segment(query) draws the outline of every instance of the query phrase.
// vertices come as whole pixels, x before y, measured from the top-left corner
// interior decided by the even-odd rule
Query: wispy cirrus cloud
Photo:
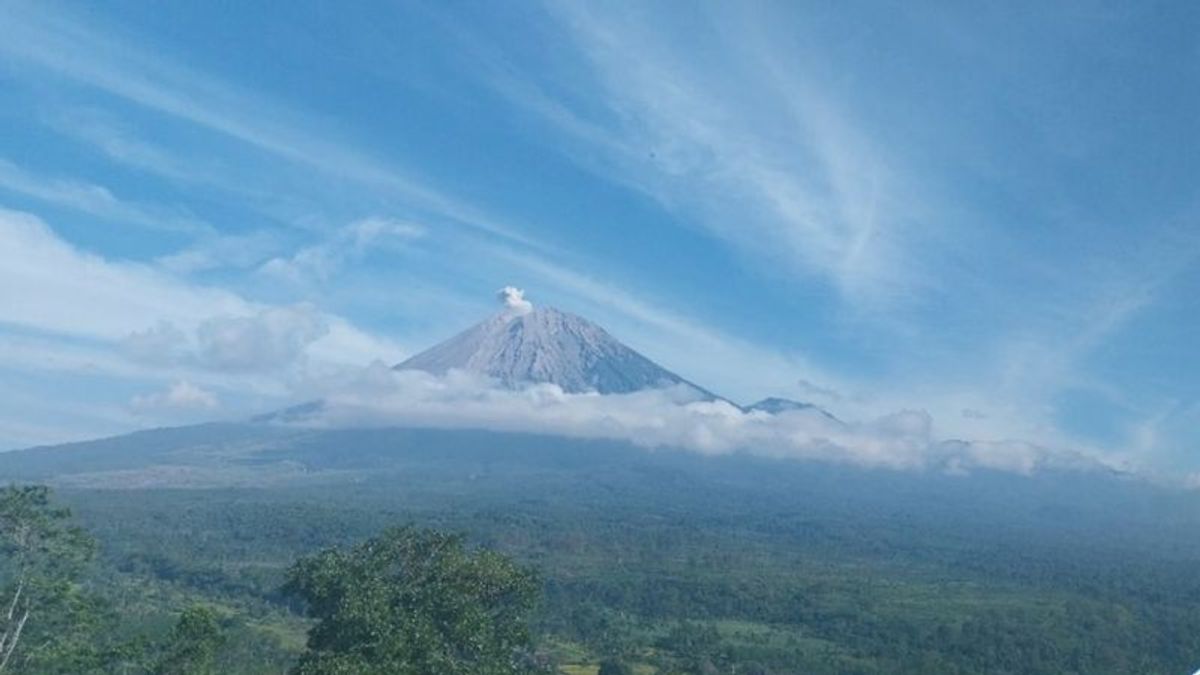
[[[303,283],[307,281],[326,281],[342,266],[362,258],[371,248],[395,246],[399,243],[407,243],[425,236],[426,228],[416,223],[381,217],[368,217],[342,227],[324,241],[303,248],[292,255],[284,257],[274,257],[259,266],[259,272],[293,283]]]
[[[672,23],[655,19],[655,9],[551,5],[548,11],[565,31],[586,75],[594,80],[604,115],[587,114],[556,96],[550,85],[523,78],[513,69],[481,65],[491,85],[517,105],[540,117],[575,142],[562,147],[582,164],[634,189],[648,192],[661,203],[737,247],[768,273],[824,282],[851,306],[866,305],[876,314],[890,306],[905,307],[910,299],[934,282],[923,266],[938,237],[922,206],[933,198],[926,187],[915,183],[895,153],[855,126],[852,112],[796,64],[804,61],[743,17],[712,16],[701,10],[694,30],[704,35],[674,33],[665,28]],[[462,33],[457,35],[481,60],[503,58]],[[700,52],[719,49],[722,59],[696,58],[699,39],[713,41]]]
[[[196,158],[182,159],[169,150],[146,139],[129,125],[95,109],[81,108],[56,111],[42,114],[44,123],[56,132],[94,147],[116,163],[175,180],[191,182],[217,182],[222,181],[214,167],[202,167]]]
[[[390,192],[418,207],[476,231],[531,246],[539,244],[462,199],[447,194],[399,168],[376,159],[352,147],[329,140],[333,133],[299,113],[267,98],[179,64],[162,54],[153,54],[101,32],[66,11],[39,3],[14,2],[6,9],[7,39],[0,42],[0,54],[24,65],[36,67],[218,133],[336,179],[353,181],[377,190]]]
[[[194,240],[183,248],[156,258],[154,264],[173,274],[185,275],[224,268],[241,269],[254,269],[285,249],[284,238],[272,230],[259,229],[244,233],[233,234],[221,233],[203,236]]]
[[[105,187],[90,183],[36,174],[0,157],[0,188],[34,199],[110,221],[152,229],[196,235],[212,231],[212,227],[198,218],[167,208],[135,203],[118,197]]]

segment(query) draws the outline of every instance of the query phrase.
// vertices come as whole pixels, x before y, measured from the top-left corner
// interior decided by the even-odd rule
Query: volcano
[[[507,308],[449,339],[396,365],[396,370],[418,370],[440,375],[454,369],[485,375],[508,387],[518,387],[533,383],[551,383],[570,393],[594,392],[601,394],[629,393],[646,389],[681,386],[694,390],[699,397],[713,399],[718,397],[661,366],[619,341],[598,325],[580,316],[549,307],[527,308],[523,311]]]

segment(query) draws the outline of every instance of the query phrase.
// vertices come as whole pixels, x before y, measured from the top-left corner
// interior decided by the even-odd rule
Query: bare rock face
[[[394,367],[399,370],[418,370],[439,374],[455,369],[487,375],[512,388],[527,383],[552,383],[571,393],[596,392],[601,394],[626,393],[651,388],[682,385],[695,389],[702,398],[715,398],[712,394],[674,374],[618,341],[597,325],[579,316],[548,307],[542,307],[523,312],[503,311]]]

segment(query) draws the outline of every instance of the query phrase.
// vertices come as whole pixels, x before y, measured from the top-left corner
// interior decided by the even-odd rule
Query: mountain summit
[[[717,397],[667,370],[614,338],[599,326],[579,316],[548,307],[533,308],[518,292],[514,302],[511,293],[504,296],[506,309],[455,336],[395,366],[396,370],[420,370],[440,375],[454,368],[486,375],[510,387],[526,383],[552,383],[571,393],[594,392],[602,394],[622,393],[681,384],[692,388],[705,399]],[[516,290],[506,288],[501,294]]]

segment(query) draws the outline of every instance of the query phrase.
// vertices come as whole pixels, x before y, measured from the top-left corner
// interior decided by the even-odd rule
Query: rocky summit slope
[[[523,312],[503,311],[451,338],[395,366],[397,370],[418,370],[439,374],[455,369],[486,375],[508,386],[518,386],[529,383],[552,383],[571,393],[594,392],[602,394],[627,393],[650,388],[685,385],[707,399],[715,396],[664,368],[617,340],[599,326],[579,316],[548,307],[542,307]]]

